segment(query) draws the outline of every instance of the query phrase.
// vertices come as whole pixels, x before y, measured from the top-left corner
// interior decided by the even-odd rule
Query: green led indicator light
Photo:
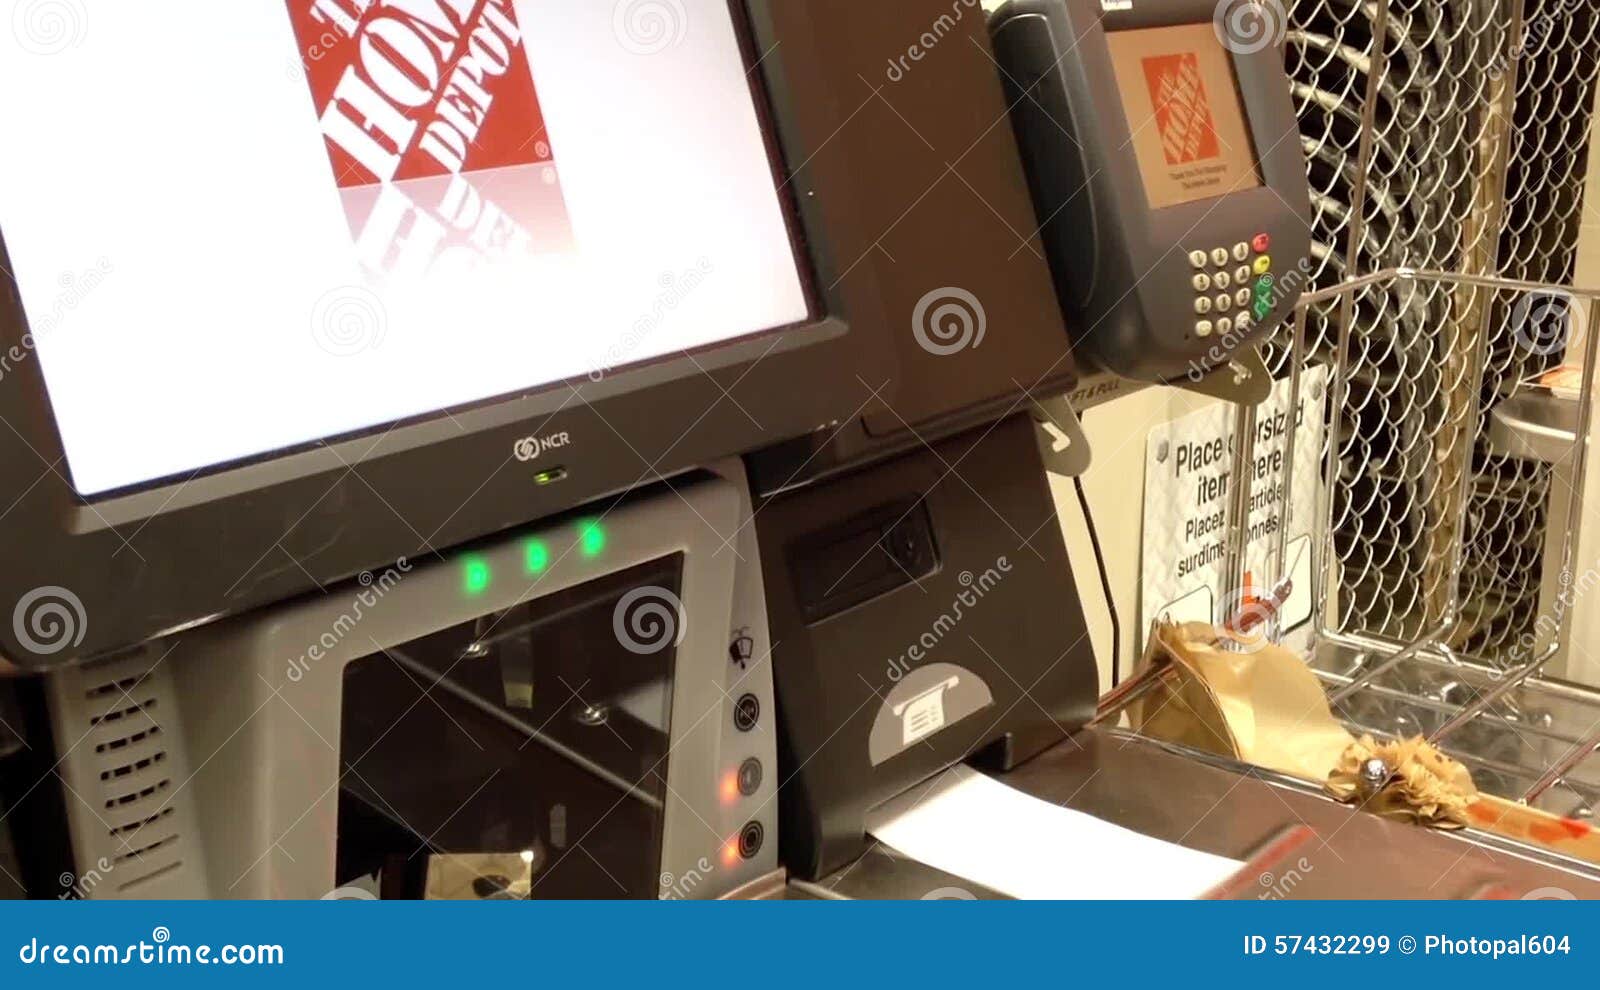
[[[599,521],[588,521],[580,525],[580,544],[582,553],[587,557],[596,557],[604,550],[607,538],[604,529]]]
[[[539,540],[530,540],[526,545],[526,553],[525,557],[527,570],[532,574],[540,574],[548,568],[550,563],[550,553],[545,543]]]
[[[487,562],[479,557],[470,557],[465,560],[464,568],[463,585],[465,593],[470,596],[480,595],[487,590],[491,582],[491,571]]]

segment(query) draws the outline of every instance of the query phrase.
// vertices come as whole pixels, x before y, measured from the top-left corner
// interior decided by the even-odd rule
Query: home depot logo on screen
[[[1220,148],[1212,112],[1201,76],[1198,56],[1193,52],[1142,58],[1142,65],[1148,89],[1155,111],[1155,119],[1166,162],[1173,166],[1220,157]]]
[[[551,161],[551,156],[526,51],[511,0],[288,0],[289,10],[339,187],[351,187]]]

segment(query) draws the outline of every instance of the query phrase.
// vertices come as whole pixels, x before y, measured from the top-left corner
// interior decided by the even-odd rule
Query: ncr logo
[[[569,433],[562,432],[543,437],[529,436],[517,440],[514,445],[513,454],[517,460],[526,463],[537,460],[542,454],[567,447],[571,443]]]
[[[521,29],[511,0],[287,0],[338,187],[345,188],[552,161]]]

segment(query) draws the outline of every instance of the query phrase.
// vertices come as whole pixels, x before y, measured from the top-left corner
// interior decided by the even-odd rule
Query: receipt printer
[[[866,821],[871,810],[964,759],[995,769],[1009,768],[1067,737],[1094,715],[1097,685],[1094,654],[1041,457],[1039,429],[1026,413],[769,500],[756,512],[778,709],[779,817],[783,860],[792,875],[815,880],[848,864],[867,850]]]
[[[1310,220],[1306,168],[1282,56],[1283,10],[1242,0],[1119,0],[1013,0],[995,12],[990,27],[1038,217],[1069,329],[1081,337],[1079,353],[1125,377],[1154,381],[1195,380],[1226,364],[1237,351],[1265,337],[1291,313],[1309,272]]]

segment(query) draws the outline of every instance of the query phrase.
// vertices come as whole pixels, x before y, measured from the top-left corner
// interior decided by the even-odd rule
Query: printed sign
[[[1327,368],[1315,367],[1302,374],[1299,403],[1290,403],[1289,380],[1277,382],[1269,399],[1258,408],[1254,455],[1247,479],[1251,485],[1243,595],[1229,602],[1222,594],[1228,499],[1232,484],[1233,406],[1218,404],[1151,430],[1147,443],[1142,549],[1141,626],[1145,633],[1156,618],[1224,624],[1240,610],[1267,600],[1276,589],[1268,586],[1277,579],[1272,557],[1279,528],[1287,527],[1286,565],[1293,582],[1279,613],[1282,633],[1300,629],[1310,620],[1315,593],[1313,548],[1325,422]],[[1291,430],[1296,431],[1293,477],[1286,463],[1286,441]],[[1288,520],[1281,519],[1280,496],[1285,482],[1291,483]],[[1292,646],[1304,635],[1289,639]]]

